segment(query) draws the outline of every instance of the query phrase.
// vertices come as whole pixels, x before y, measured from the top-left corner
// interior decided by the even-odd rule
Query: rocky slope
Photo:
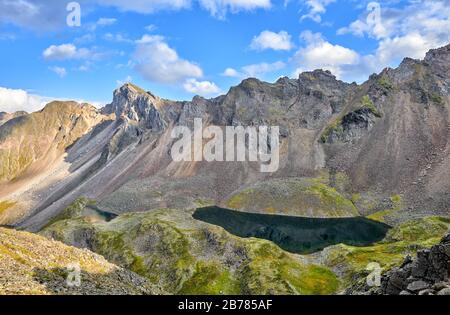
[[[102,115],[91,105],[72,102],[55,102],[47,105],[42,111],[30,114],[22,114],[8,120],[0,129],[0,200],[11,205],[8,209],[0,209],[0,222],[7,223],[13,222],[45,198],[45,194],[52,190],[52,185],[61,178],[69,175],[70,162],[66,157],[66,150],[94,127],[109,119],[107,116]],[[43,193],[39,192],[39,188],[45,189]]]
[[[78,249],[30,233],[0,228],[0,295],[59,294],[107,295],[130,294],[160,294],[160,290],[150,284],[146,279],[112,264],[107,261],[102,257],[87,250]],[[80,286],[70,286],[66,283],[68,278],[76,285],[77,278],[69,276],[80,267]]]

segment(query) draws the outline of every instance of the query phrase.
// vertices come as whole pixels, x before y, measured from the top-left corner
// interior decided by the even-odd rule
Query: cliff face
[[[189,102],[177,102],[161,99],[131,84],[127,84],[115,91],[113,102],[101,111],[103,115],[95,114],[88,124],[70,120],[75,125],[62,130],[81,130],[77,133],[63,134],[59,147],[66,148],[68,168],[66,172],[34,186],[27,219],[20,222],[22,226],[33,229],[39,228],[78,197],[83,196],[96,200],[102,209],[116,213],[164,208],[190,209],[204,203],[225,205],[245,211],[245,195],[250,189],[253,195],[276,196],[286,179],[304,183],[305,178],[323,186],[315,196],[319,211],[308,209],[309,216],[331,217],[355,211],[323,211],[327,196],[337,196],[345,204],[353,203],[357,210],[356,214],[369,215],[380,220],[393,223],[412,217],[419,217],[431,214],[447,214],[450,205],[449,106],[449,65],[450,45],[430,52],[423,61],[407,59],[396,69],[385,69],[382,73],[372,76],[363,85],[349,84],[337,80],[331,73],[319,70],[301,74],[298,79],[282,78],[272,84],[253,79],[247,79],[224,95],[213,99],[195,98]],[[276,173],[262,174],[258,162],[173,162],[170,156],[170,149],[174,141],[170,136],[173,127],[178,125],[192,127],[194,118],[203,118],[204,126],[213,125],[278,125],[280,129],[280,167]],[[12,142],[19,143],[8,123],[0,128],[3,143]],[[30,194],[30,189],[3,193],[3,198],[12,202],[19,196]],[[282,207],[253,206],[252,211],[278,213],[285,211]],[[288,211],[292,214],[304,214],[301,205]],[[33,146],[25,142],[20,149],[34,152]],[[28,162],[28,154],[12,157],[16,166],[24,155]],[[116,116],[115,121],[103,122],[105,115]],[[46,138],[61,139],[56,131]],[[51,190],[47,189],[49,180],[55,183]],[[65,123],[58,121],[55,125],[56,130]],[[283,183],[275,187],[270,188],[270,183]],[[14,177],[4,175],[6,181]],[[86,127],[96,125],[91,131]],[[264,181],[269,185],[257,185]],[[300,192],[298,198],[305,200]]]

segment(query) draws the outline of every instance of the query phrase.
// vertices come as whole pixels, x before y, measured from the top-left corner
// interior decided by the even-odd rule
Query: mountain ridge
[[[224,95],[209,99],[195,97],[190,101],[173,101],[162,99],[131,84],[126,84],[115,91],[113,102],[97,112],[102,116],[115,117],[95,126],[66,150],[66,161],[70,164],[68,176],[59,181],[55,190],[40,198],[32,197],[31,210],[19,226],[32,229],[39,228],[78,197],[83,196],[99,201],[100,208],[113,212],[143,211],[166,207],[182,209],[193,208],[202,201],[223,205],[240,198],[241,191],[259,182],[273,179],[312,178],[341,194],[356,205],[360,214],[388,213],[385,218],[394,222],[408,216],[418,216],[443,213],[450,203],[450,195],[443,193],[449,186],[443,181],[446,167],[450,162],[448,155],[449,97],[449,71],[450,45],[429,52],[423,61],[406,58],[397,69],[387,68],[360,85],[338,81],[330,72],[319,70],[300,74],[298,79],[280,78],[276,83],[265,83],[254,78],[247,79]],[[170,159],[169,150],[173,141],[170,137],[171,130],[177,125],[192,126],[194,118],[203,118],[205,126],[280,125],[281,145],[280,168],[276,173],[268,175],[259,173],[257,163],[182,162],[177,164]],[[401,207],[390,203],[390,197],[402,195]],[[418,198],[418,191],[427,193],[426,203]],[[270,210],[282,214],[284,208]],[[318,199],[317,206],[320,210],[322,200]],[[259,213],[266,209],[253,209]],[[45,191],[44,184],[38,190]]]

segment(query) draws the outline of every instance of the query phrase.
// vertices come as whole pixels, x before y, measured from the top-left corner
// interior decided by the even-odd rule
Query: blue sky
[[[422,58],[428,49],[442,46],[450,42],[450,0],[405,1],[387,0],[378,2],[347,0],[118,0],[79,0],[81,11],[81,26],[67,26],[67,4],[71,1],[53,0],[0,0],[0,111],[37,110],[46,102],[54,98],[87,101],[100,105],[112,101],[112,91],[124,82],[130,81],[162,97],[172,99],[191,99],[196,93],[209,98],[223,93],[246,77],[255,77],[272,82],[281,76],[296,77],[300,72],[321,68],[330,70],[341,80],[363,82],[372,72],[378,72],[388,66],[395,67],[405,57]]]

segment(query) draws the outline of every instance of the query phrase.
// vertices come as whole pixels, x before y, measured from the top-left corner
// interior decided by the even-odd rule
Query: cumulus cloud
[[[428,50],[446,45],[450,40],[450,0],[439,1],[421,1],[411,2],[401,8],[391,8],[387,6],[382,6],[376,2],[369,3],[366,11],[358,20],[354,21],[348,26],[338,30],[338,34],[351,34],[361,37],[366,36],[378,40],[378,47],[373,53],[361,57],[359,64],[346,68],[348,74],[356,77],[358,72],[360,79],[369,75],[374,72],[378,72],[387,66],[395,67],[405,57],[422,59]]]
[[[33,112],[42,109],[49,100],[48,98],[42,97],[37,95],[29,94],[27,91],[18,89],[11,89],[0,87],[0,111],[11,113],[18,111],[22,111]]]
[[[78,49],[75,45],[71,44],[63,44],[61,45],[52,45],[46,49],[45,49],[43,53],[43,57],[47,60],[59,60],[80,59],[85,59],[89,57],[91,53],[88,49],[84,48]]]
[[[199,78],[203,76],[203,70],[196,64],[180,57],[176,51],[167,44],[162,36],[156,35],[144,35],[141,39],[137,41],[137,46],[134,55],[135,69],[147,80],[158,83],[169,84],[178,83],[191,78]]]
[[[350,65],[356,65],[359,61],[359,56],[357,52],[339,45],[334,45],[324,39],[320,33],[313,33],[309,31],[306,31],[301,34],[301,38],[305,41],[306,45],[297,51],[293,59],[294,62],[297,66],[296,75],[301,72],[305,71],[309,71],[317,69],[329,70],[330,71],[339,78],[342,77],[343,71],[343,67]]]
[[[61,78],[63,78],[67,75],[67,71],[66,69],[62,67],[55,66],[53,67],[49,67],[50,70],[55,73]]]
[[[237,69],[231,68],[227,68],[222,74],[223,76],[230,77],[239,77],[243,75],[236,70]]]
[[[308,19],[310,19],[318,23],[319,23],[323,20],[322,19],[321,15],[325,13],[326,11],[326,7],[330,4],[336,1],[337,0],[308,0],[304,1],[306,6],[308,7],[309,11],[307,14],[302,15],[301,20]]]
[[[250,48],[254,50],[264,50],[268,49],[279,50],[291,50],[294,46],[291,40],[291,36],[285,31],[281,31],[277,33],[266,30],[254,37],[251,43]]]
[[[188,92],[193,94],[197,94],[203,96],[217,95],[221,92],[220,88],[213,82],[207,81],[199,81],[195,79],[188,79],[183,85],[184,89]]]

